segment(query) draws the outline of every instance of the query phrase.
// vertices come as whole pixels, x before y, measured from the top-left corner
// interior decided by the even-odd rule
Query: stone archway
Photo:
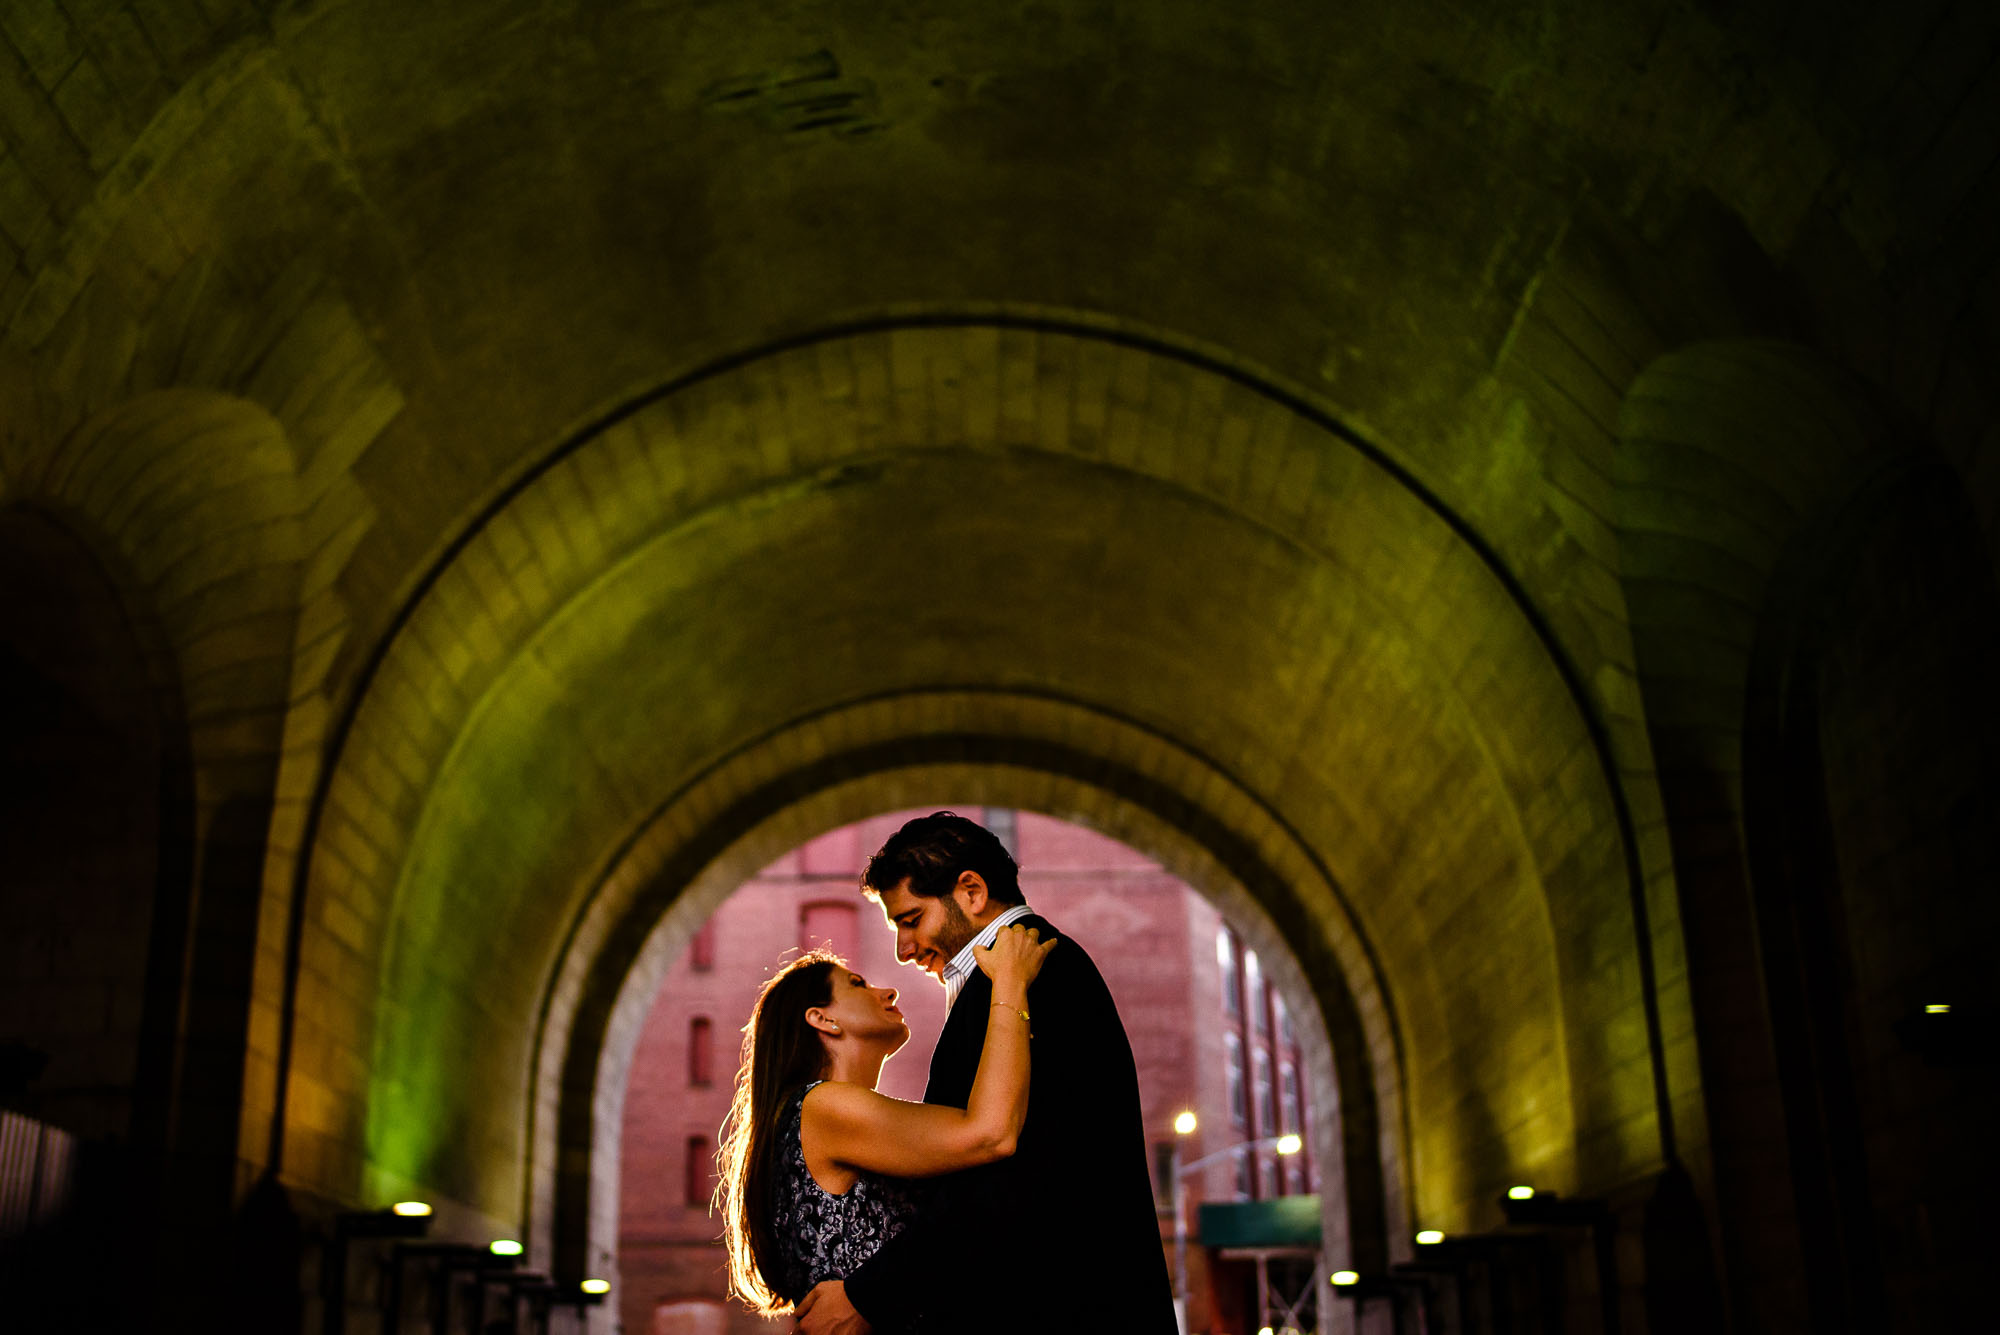
[[[9,973],[52,980],[81,1005],[30,1008],[12,991],[0,1027],[9,1042],[9,1081],[28,1113],[85,1141],[139,1146],[149,1156],[166,1149],[171,1121],[180,953],[185,944],[191,850],[188,760],[175,674],[160,632],[104,570],[104,562],[61,518],[24,506],[0,506],[0,844],[7,850],[0,886],[0,932],[18,952]]]
[[[1730,340],[1694,344],[1654,360],[1637,376],[1621,410],[1616,501],[1624,586],[1631,615],[1636,667],[1649,700],[1648,731],[1670,828],[1692,1001],[1709,1132],[1693,1166],[1699,1178],[1713,1181],[1721,1228],[1715,1241],[1737,1308],[1772,1326],[1806,1319],[1804,1272],[1782,1287],[1758,1286],[1757,1273],[1785,1271],[1801,1234],[1818,1226],[1801,1216],[1790,1153],[1776,1154],[1756,1127],[1783,1123],[1783,1112],[1772,1092],[1804,1036],[1782,1032],[1787,1006],[1770,1009],[1770,987],[1782,988],[1791,947],[1775,936],[1760,943],[1758,869],[1750,808],[1801,776],[1779,774],[1770,762],[1800,591],[1793,587],[1823,554],[1821,532],[1846,504],[1915,466],[1915,454],[1868,387],[1809,349],[1775,340]],[[1750,791],[1760,759],[1764,793]],[[1759,950],[1778,950],[1782,958],[1760,963]]]
[[[1636,380],[1621,419],[1619,510],[1637,664],[1651,701],[1650,734],[1675,839],[1698,1026],[1708,1092],[1721,1244],[1736,1306],[1766,1324],[1867,1325],[1910,1314],[1931,1298],[1927,1264],[1876,1240],[1884,1218],[1911,1216],[1906,1183],[1922,1176],[1899,1138],[1882,1134],[1888,1088],[1911,1100],[1933,1075],[1893,1038],[1894,1010],[1920,990],[1910,960],[1942,969],[1955,940],[1982,937],[1977,901],[1958,887],[1979,882],[1976,853],[1951,828],[1983,826],[1993,798],[1970,759],[1994,725],[1974,681],[1995,652],[1994,584],[1976,510],[1959,475],[1880,394],[1810,349],[1779,341],[1698,343],[1656,360]],[[1976,1098],[1934,1089],[1930,1134],[1906,1143],[1950,1139],[1952,1126],[1991,1118]],[[1890,790],[1859,804],[1861,773]],[[1794,1270],[1782,1284],[1760,1276]]]
[[[666,804],[605,875],[601,890],[574,924],[544,1012],[536,1081],[529,1232],[558,1271],[606,1273],[615,1259],[619,1117],[630,1053],[662,976],[693,931],[748,873],[823,829],[944,790],[1079,821],[1143,850],[1219,905],[1264,959],[1298,1015],[1315,1017],[1301,1031],[1315,1107],[1338,1111],[1315,1125],[1319,1160],[1337,1164],[1342,1193],[1323,1202],[1329,1252],[1378,1270],[1409,1232],[1400,1046],[1377,967],[1359,936],[1306,925],[1350,919],[1337,885],[1283,823],[1202,762],[1135,728],[1116,728],[1119,745],[1078,750],[1080,712],[1058,702],[960,694],[917,701],[877,701],[803,726],[846,736],[848,747],[768,778],[773,756],[800,754],[797,728],[767,739]],[[967,728],[942,737],[895,735],[912,713],[955,717]],[[683,813],[692,806],[709,814],[692,827]]]
[[[175,776],[166,787],[173,812],[171,867],[151,908],[158,936],[158,1026],[161,1140],[204,1167],[209,1214],[227,1216],[239,1163],[259,1163],[268,1131],[275,1034],[250,1020],[260,1002],[273,1008],[283,987],[278,950],[259,951],[267,855],[297,810],[273,798],[282,774],[296,776],[299,754],[286,751],[289,706],[321,681],[299,652],[301,577],[309,553],[296,454],[283,425],[263,408],[233,395],[174,388],[137,396],[88,418],[58,441],[29,438],[7,463],[0,495],[76,535],[88,553],[77,559],[108,573],[113,599],[142,642],[128,656],[153,695]]]
[[[542,1206],[528,1177],[559,1110],[536,1083],[561,1057],[536,1047],[572,926],[666,801],[678,822],[700,824],[714,810],[675,802],[736,756],[758,752],[766,780],[854,748],[824,721],[903,710],[881,741],[985,737],[1002,748],[1047,739],[1094,757],[1124,728],[1166,745],[1131,769],[1172,785],[1181,754],[1228,778],[1214,793],[1191,789],[1181,814],[1283,825],[1307,869],[1282,868],[1285,884],[1340,884],[1350,908],[1302,907],[1286,933],[1301,960],[1364,941],[1401,1038],[1403,1118],[1404,1220],[1463,1228],[1497,1222],[1496,1193],[1522,1176],[1566,1190],[1641,1177],[1669,1154],[1649,957],[1618,786],[1584,696],[1525,597],[1466,525],[1323,410],[1186,348],[1044,320],[995,330],[971,318],[836,331],[719,364],[592,427],[530,472],[446,547],[368,668],[314,809],[314,840],[296,913],[301,933],[286,1175],[327,1198],[381,1200],[422,1189],[450,1230],[515,1234]],[[1030,701],[1070,714],[1061,726],[953,715],[950,699]],[[996,389],[975,430],[933,405],[961,375]]]

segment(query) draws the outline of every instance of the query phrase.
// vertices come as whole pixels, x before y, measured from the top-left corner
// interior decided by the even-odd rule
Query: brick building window
[[[851,956],[858,942],[858,909],[856,903],[840,901],[819,901],[804,905],[800,911],[799,945],[803,949],[823,948],[845,957]]]
[[[1279,1115],[1280,1125],[1278,1129],[1284,1132],[1302,1132],[1302,1120],[1298,1114],[1298,1085],[1296,1069],[1290,1062],[1283,1062],[1280,1067],[1279,1096],[1280,1100]]]
[[[1159,1141],[1153,1143],[1153,1181],[1156,1210],[1163,1212],[1171,1211],[1173,1203],[1174,1183],[1179,1161],[1177,1143],[1173,1141]]]
[[[689,947],[689,961],[692,969],[705,972],[714,968],[715,948],[715,923],[711,918],[694,934]]]
[[[1225,1013],[1232,1017],[1241,1016],[1241,991],[1237,960],[1237,952],[1233,932],[1226,926],[1219,929],[1217,936],[1217,958]]]
[[[1253,1168],[1252,1155],[1246,1151],[1237,1153],[1233,1156],[1235,1168],[1235,1178],[1234,1189],[1237,1200],[1248,1200],[1253,1198]]]
[[[709,1017],[695,1017],[690,1021],[688,1051],[688,1081],[691,1086],[709,1086],[712,1082],[712,1061],[713,1027]]]
[[[686,1159],[684,1169],[684,1204],[690,1208],[706,1208],[710,1205],[715,1183],[714,1147],[706,1135],[692,1135],[686,1139]]]
[[[1254,1052],[1254,1082],[1257,1123],[1254,1132],[1259,1135],[1270,1135],[1276,1133],[1276,1120],[1271,1065],[1267,1054],[1260,1048]]]
[[[1255,951],[1247,950],[1243,954],[1243,989],[1245,996],[1245,1004],[1249,1007],[1252,1033],[1262,1035],[1268,1032],[1268,1001],[1261,971],[1261,964]]]
[[[1234,1032],[1224,1034],[1225,1045],[1227,1094],[1232,1120],[1239,1129],[1247,1128],[1249,1111],[1243,1045]]]

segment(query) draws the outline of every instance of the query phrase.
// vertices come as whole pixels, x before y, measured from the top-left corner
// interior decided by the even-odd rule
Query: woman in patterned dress
[[[1042,943],[1036,930],[1010,926],[974,958],[993,983],[993,1006],[1011,1017],[988,1025],[976,1080],[966,1109],[902,1101],[876,1092],[882,1064],[909,1039],[893,987],[873,987],[832,954],[814,951],[785,966],[762,989],[745,1032],[742,1065],[722,1139],[717,1197],[723,1211],[732,1292],[763,1316],[783,1315],[818,1282],[845,1277],[905,1226],[914,1213],[921,1180],[1011,1156],[1027,1107],[1029,1075],[1027,989],[1055,941]]]

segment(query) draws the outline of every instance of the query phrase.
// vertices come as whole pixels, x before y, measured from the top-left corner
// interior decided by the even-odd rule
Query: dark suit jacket
[[[1093,961],[1075,941],[1064,938],[1029,989],[1032,1026],[1029,1110],[1013,1157],[940,1179],[933,1205],[846,1280],[849,1301],[884,1335],[920,1324],[928,1331],[975,1332],[1023,1331],[1171,1335],[1176,1330],[1170,1286],[1151,1188],[1134,1060],[1111,996]],[[966,1107],[992,1009],[991,981],[976,971],[953,1006],[933,1057],[925,1102]],[[1046,939],[1059,934],[1044,918],[1023,919]]]

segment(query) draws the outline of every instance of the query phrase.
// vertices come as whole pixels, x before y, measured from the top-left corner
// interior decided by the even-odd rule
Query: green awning
[[[1292,1195],[1264,1201],[1202,1204],[1199,1209],[1198,1236],[1201,1246],[1216,1248],[1317,1248],[1321,1242],[1321,1204],[1318,1195]]]

